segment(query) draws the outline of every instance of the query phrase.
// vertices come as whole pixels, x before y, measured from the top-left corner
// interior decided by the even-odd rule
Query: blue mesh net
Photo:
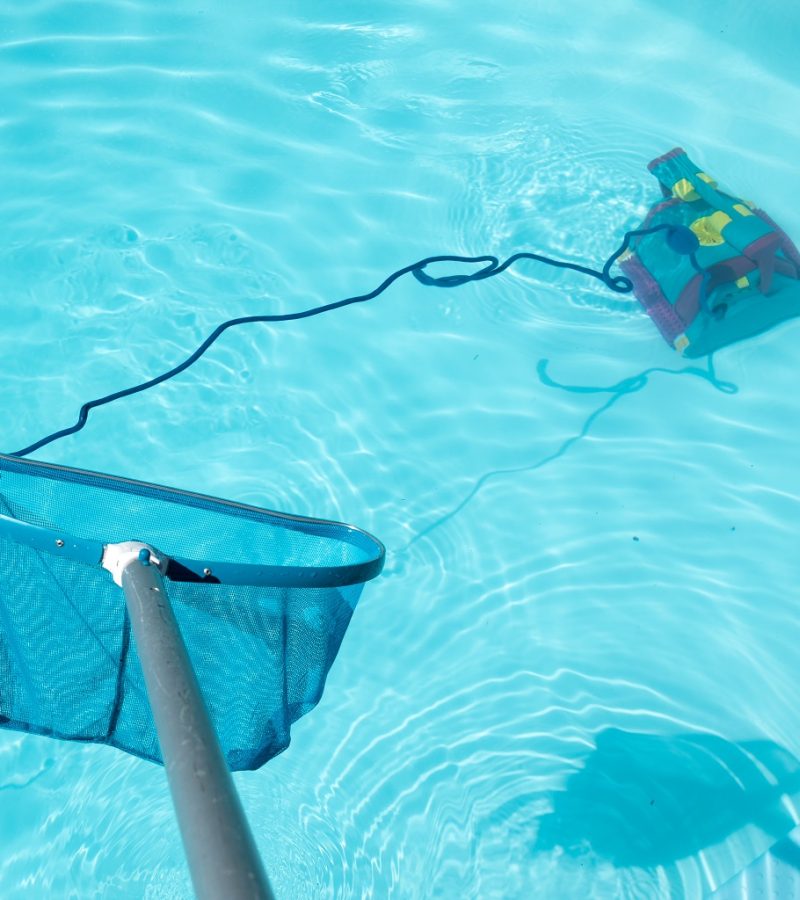
[[[107,743],[148,760],[162,761],[123,594],[99,562],[104,544],[136,540],[152,545],[174,561],[167,570],[167,590],[226,758],[232,770],[257,768],[289,745],[291,724],[316,705],[365,581],[379,573],[383,562],[383,546],[365,532],[342,524],[295,517],[148,484],[0,455],[0,726],[76,741]]]

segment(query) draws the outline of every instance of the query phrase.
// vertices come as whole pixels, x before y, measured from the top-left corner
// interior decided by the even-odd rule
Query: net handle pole
[[[166,591],[162,572],[168,561],[152,548],[137,541],[107,546],[103,561],[123,590],[137,650],[141,664],[181,836],[197,900],[275,900],[268,879],[211,720]]]

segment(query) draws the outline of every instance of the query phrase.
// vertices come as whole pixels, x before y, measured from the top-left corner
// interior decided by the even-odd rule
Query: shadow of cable
[[[412,546],[455,517],[466,507],[490,480],[500,477],[532,472],[554,462],[565,454],[577,443],[588,435],[595,422],[607,412],[624,396],[638,392],[646,387],[653,375],[688,376],[703,379],[717,390],[726,394],[738,393],[738,386],[731,382],[719,379],[714,368],[713,353],[706,357],[705,369],[695,365],[685,366],[680,369],[669,369],[662,367],[652,367],[609,386],[589,385],[571,385],[555,381],[548,373],[549,359],[540,359],[537,365],[537,374],[541,383],[548,387],[576,394],[608,394],[608,398],[588,415],[577,432],[563,441],[552,453],[533,462],[514,467],[489,471],[476,480],[472,488],[456,506],[420,530],[404,545],[397,549],[395,556],[405,554]],[[387,567],[386,574],[391,574],[391,565]]]

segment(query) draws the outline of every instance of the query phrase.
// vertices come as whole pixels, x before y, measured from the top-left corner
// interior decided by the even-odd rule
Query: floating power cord
[[[627,231],[619,248],[605,261],[602,271],[530,252],[517,252],[502,262],[493,255],[474,256],[445,255],[431,256],[397,270],[391,274],[375,289],[369,292],[294,313],[248,316],[231,319],[220,324],[186,360],[168,371],[139,384],[84,403],[74,425],[52,433],[15,452],[10,456],[23,457],[55,441],[80,431],[86,425],[90,410],[147,390],[176,376],[194,364],[228,328],[247,324],[287,322],[311,317],[353,304],[369,301],[380,295],[402,276],[412,274],[421,284],[442,288],[452,288],[471,282],[484,280],[499,275],[515,263],[524,259],[536,261],[552,267],[572,270],[599,280],[616,293],[630,293],[634,287],[628,277],[611,275],[611,267],[628,248],[633,238],[664,231],[667,244],[677,254],[688,255],[695,269],[704,274],[701,286],[701,303],[707,308],[706,292],[709,276],[697,263],[695,256],[699,243],[693,232],[687,227],[662,224],[654,227]],[[431,264],[448,262],[470,264],[485,263],[483,267],[472,273],[432,277],[424,271]],[[628,393],[641,387],[633,378],[635,385],[621,392]],[[585,390],[572,388],[564,388],[568,390]]]

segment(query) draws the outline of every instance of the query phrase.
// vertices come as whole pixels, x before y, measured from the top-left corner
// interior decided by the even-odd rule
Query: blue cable
[[[228,328],[246,324],[283,322],[304,319],[357,303],[369,301],[380,295],[402,276],[412,274],[421,284],[443,288],[456,287],[470,282],[483,280],[501,274],[518,260],[529,259],[557,268],[567,269],[596,278],[616,293],[629,293],[633,288],[632,282],[624,276],[611,277],[610,268],[628,248],[632,238],[666,230],[668,241],[681,230],[679,226],[660,225],[652,228],[634,230],[626,233],[620,247],[607,259],[601,271],[584,266],[529,252],[518,252],[501,263],[494,255],[470,256],[448,255],[431,256],[393,272],[380,285],[370,292],[294,313],[248,316],[231,319],[220,324],[186,360],[166,372],[139,384],[84,403],[74,425],[52,433],[24,448],[8,455],[16,457],[23,457],[50,443],[80,431],[85,425],[91,410],[115,401],[147,390],[176,376],[194,364]],[[451,262],[471,264],[486,263],[480,270],[469,274],[432,277],[423,271],[429,264]]]

